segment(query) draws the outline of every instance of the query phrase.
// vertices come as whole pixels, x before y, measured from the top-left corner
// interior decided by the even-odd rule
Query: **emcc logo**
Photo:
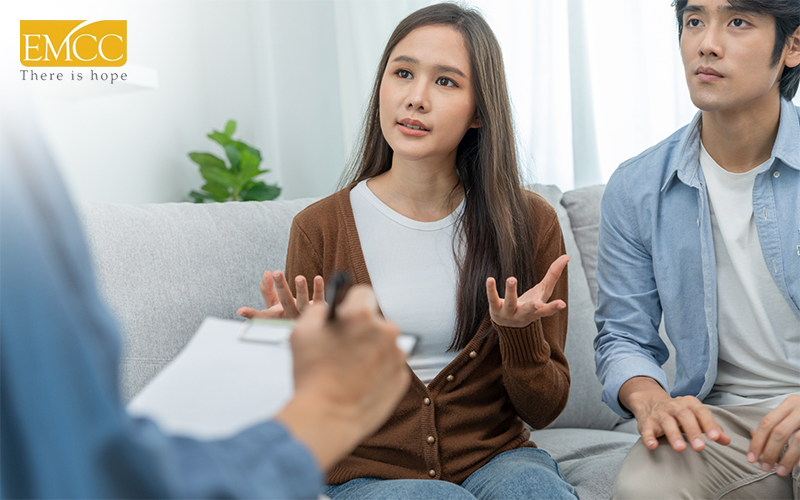
[[[107,20],[94,22],[71,20],[21,20],[20,25],[20,60],[23,65],[29,67],[122,67],[127,61],[127,20]]]

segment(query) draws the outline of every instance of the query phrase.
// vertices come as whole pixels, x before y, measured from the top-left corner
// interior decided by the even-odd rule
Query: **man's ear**
[[[800,26],[798,26],[794,33],[787,38],[787,49],[785,61],[784,65],[792,69],[800,64]]]

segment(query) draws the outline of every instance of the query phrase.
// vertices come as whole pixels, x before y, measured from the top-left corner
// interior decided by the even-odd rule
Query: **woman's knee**
[[[439,500],[476,500],[474,496],[460,486],[449,482],[437,480],[415,480],[411,479],[395,480],[361,479],[357,479],[339,486],[329,486],[326,490],[326,494],[333,500],[403,500],[411,498],[435,498]]]
[[[500,454],[468,478],[462,485],[477,497],[526,498],[536,497],[569,499],[577,496],[574,487],[567,482],[555,461],[546,451],[535,448],[522,448]]]

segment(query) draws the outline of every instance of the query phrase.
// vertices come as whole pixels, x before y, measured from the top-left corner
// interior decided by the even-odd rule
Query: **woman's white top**
[[[752,193],[756,176],[765,164],[744,173],[731,173],[721,167],[701,145],[700,162],[707,186],[717,270],[717,289],[719,348],[717,376],[712,391],[703,402],[715,405],[753,405],[775,408],[790,394],[800,392],[800,320],[795,316],[774,282],[763,257],[754,217]]]
[[[398,324],[404,334],[411,334],[419,337],[416,347],[408,362],[413,371],[426,385],[456,357],[457,353],[447,351],[454,333],[456,317],[456,295],[458,272],[453,244],[456,221],[464,209],[464,201],[446,218],[432,222],[421,222],[403,216],[386,205],[371,192],[365,179],[350,191],[350,199],[365,262],[377,300],[385,317]]]

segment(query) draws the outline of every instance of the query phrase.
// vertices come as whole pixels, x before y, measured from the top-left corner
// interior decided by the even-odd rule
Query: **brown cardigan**
[[[567,328],[567,308],[550,317],[539,320],[524,328],[509,328],[493,325],[488,314],[470,342],[458,355],[427,387],[413,374],[410,388],[387,423],[328,473],[327,483],[340,484],[359,477],[390,479],[440,479],[458,484],[498,454],[516,448],[533,446],[523,420],[536,429],[545,427],[557,417],[566,405],[570,381],[567,361],[563,353]],[[326,279],[338,268],[352,271],[356,283],[371,284],[361,247],[350,201],[350,186],[309,206],[295,217],[291,228],[285,273],[294,293],[294,277],[302,274],[310,283],[317,274]],[[554,260],[566,252],[556,212],[541,196],[529,193],[535,216],[536,246],[531,253],[537,276],[543,277]],[[555,287],[551,300],[568,298],[566,270]]]

